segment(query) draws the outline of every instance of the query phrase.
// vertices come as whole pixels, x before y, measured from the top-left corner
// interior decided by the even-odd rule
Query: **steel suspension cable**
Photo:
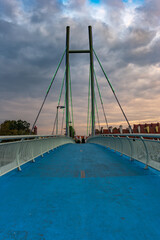
[[[97,78],[95,71],[94,69],[95,81],[96,79],[96,84],[98,91],[101,104],[104,116],[107,128],[108,130],[108,123],[105,111],[103,102],[100,90]]]
[[[103,67],[94,49],[93,50],[93,51],[98,62],[100,66],[102,71],[103,71],[105,77],[112,91],[119,106],[126,121],[132,133],[133,133],[133,131],[128,119],[119,101],[117,97],[114,89],[113,88],[112,84],[111,84],[107,75],[105,72]]]
[[[95,93],[94,92],[95,98],[96,107],[97,117],[97,121],[99,128],[99,132],[100,130],[100,123],[99,118],[98,109],[96,97]]]
[[[72,95],[71,81],[70,67],[69,65],[69,78],[70,90],[70,94],[71,106],[72,121],[71,119],[72,122],[72,126],[74,130],[74,125],[73,112],[73,108]]]
[[[58,101],[57,107],[61,106],[60,105],[61,98],[64,85],[66,71],[66,67],[65,70],[63,78],[61,87]],[[57,118],[57,113],[56,111],[56,115],[53,127],[52,134],[53,136],[54,132]]]
[[[39,111],[37,115],[33,125],[31,131],[32,132],[34,128],[39,116],[41,112],[43,107],[48,95],[54,81],[56,76],[61,64],[65,54],[66,50],[66,48],[61,58],[57,68],[55,72],[55,74],[54,74],[49,86],[44,99],[41,106]]]
[[[92,125],[91,127],[92,123],[92,110],[91,108],[90,116],[90,120],[89,133],[89,135],[92,129]]]
[[[54,135],[55,128],[57,120],[57,113],[56,111],[56,116],[54,121],[52,133],[51,135]]]
[[[57,107],[58,106],[59,108],[60,104],[61,98],[64,85],[65,77],[66,71],[66,67],[65,70],[62,82],[60,93],[58,103]]]
[[[62,134],[64,121],[64,117],[65,109],[63,109],[62,124],[61,129],[61,136]],[[64,98],[64,107],[65,105],[65,96]]]
[[[88,108],[87,123],[87,137],[88,135],[88,126],[89,116],[89,112],[90,98],[90,91],[91,77],[91,70],[89,73],[89,82],[88,97]],[[97,102],[95,92],[94,93],[96,106],[97,120],[98,125],[99,127],[99,131],[100,129],[100,124],[98,110]],[[90,132],[90,129],[89,130]]]

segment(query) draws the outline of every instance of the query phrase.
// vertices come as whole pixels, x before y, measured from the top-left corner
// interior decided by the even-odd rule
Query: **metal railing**
[[[61,145],[63,145],[69,143],[74,143],[74,139],[65,136],[43,135],[21,135],[17,136],[0,136],[0,176],[1,176],[10,171],[16,168],[20,169],[21,170],[20,166],[30,161],[34,161],[35,158],[41,155],[43,156],[44,153],[48,152]]]
[[[105,134],[107,135],[97,135],[93,137],[89,137],[86,142],[89,143],[94,143],[102,145],[115,151],[116,152],[118,152],[127,156],[132,160],[137,160],[145,164],[145,169],[149,166],[156,169],[160,171],[160,134],[115,134],[111,135]]]

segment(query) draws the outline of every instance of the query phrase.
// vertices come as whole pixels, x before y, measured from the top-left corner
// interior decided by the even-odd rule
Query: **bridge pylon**
[[[93,44],[92,27],[90,26],[88,26],[89,42],[89,50],[70,50],[69,46],[70,34],[70,26],[67,26],[66,29],[66,90],[65,94],[66,102],[66,135],[69,136],[69,56],[70,54],[79,53],[89,53],[90,55],[90,65],[91,83],[91,106],[92,124],[92,136],[96,135],[95,134],[95,100],[94,81],[94,69],[93,50]]]

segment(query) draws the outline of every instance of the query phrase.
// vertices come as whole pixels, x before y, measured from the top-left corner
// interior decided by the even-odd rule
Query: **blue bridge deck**
[[[160,240],[160,176],[150,169],[146,170],[139,164],[117,154],[101,146],[93,144],[67,144],[56,149],[52,152],[36,159],[35,163],[29,163],[23,166],[21,172],[13,171],[0,178],[0,240],[59,240],[63,239],[68,240],[129,240],[131,239]]]

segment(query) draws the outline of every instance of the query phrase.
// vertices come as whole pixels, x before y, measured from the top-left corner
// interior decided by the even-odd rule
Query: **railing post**
[[[105,136],[107,140],[107,148],[109,148],[108,144],[108,140],[109,136]]]
[[[114,146],[115,144],[113,138],[114,138],[112,134],[111,136],[111,149],[114,150]]]
[[[140,138],[143,143],[146,153],[146,158],[147,156],[145,168],[146,170],[148,167],[149,155],[147,147],[143,137],[140,137]]]
[[[41,157],[43,157],[43,152],[42,145],[42,141],[41,143]],[[42,140],[43,142],[43,137]]]
[[[133,149],[132,144],[129,137],[127,135],[127,139],[128,141],[130,146],[131,152],[130,160],[132,161],[133,160],[132,155],[133,157]]]
[[[19,146],[19,150],[18,148],[16,159],[17,157],[17,168],[20,172],[21,170],[19,158],[20,154],[20,150],[23,143],[23,137],[20,142],[21,142]]]
[[[109,136],[109,148],[111,149],[112,137],[113,136]]]
[[[115,148],[114,150],[116,153],[117,149],[117,145],[116,141],[117,141],[116,137],[113,136]]]
[[[119,139],[121,144],[121,156],[123,156],[123,144],[121,140],[121,138],[122,137],[118,136]]]
[[[33,164],[35,161],[33,151],[33,146],[32,148],[32,160]],[[35,139],[34,140],[35,142]]]
[[[31,160],[33,164],[35,161],[33,154],[33,148],[32,151],[32,160]]]
[[[48,143],[49,147],[48,152],[49,153],[51,149],[50,136],[48,139]]]

